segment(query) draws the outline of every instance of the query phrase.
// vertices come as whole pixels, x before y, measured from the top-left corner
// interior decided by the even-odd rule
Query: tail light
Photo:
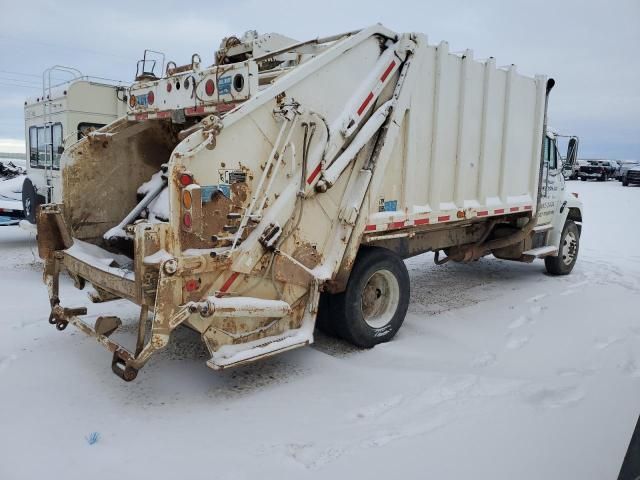
[[[167,93],[170,93],[172,90],[172,84],[171,82],[167,82],[166,89]]]
[[[191,173],[187,172],[183,172],[178,177],[180,185],[180,197],[182,230],[188,232],[199,231],[201,224],[202,209],[201,194],[201,188],[198,184],[194,183],[194,179]]]
[[[153,91],[149,91],[147,95],[147,101],[148,105],[153,105],[155,99],[155,95],[154,95]]]
[[[183,216],[183,224],[186,229],[191,229],[192,225],[192,217],[190,213],[189,212],[185,212]]]
[[[193,176],[187,173],[182,173],[179,178],[180,184],[184,187],[191,185],[193,182]]]
[[[208,79],[205,84],[205,92],[208,96],[212,96],[214,93],[215,89],[215,85],[213,80],[212,79]]]

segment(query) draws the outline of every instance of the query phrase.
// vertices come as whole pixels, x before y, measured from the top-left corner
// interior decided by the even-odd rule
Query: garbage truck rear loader
[[[543,257],[549,273],[569,274],[577,258],[582,215],[577,197],[566,194],[554,138],[546,133],[546,105],[554,80],[521,76],[514,67],[496,68],[495,60],[474,61],[472,51],[451,55],[445,42],[431,47],[423,34],[397,34],[377,24],[363,30],[300,43],[276,34],[225,39],[211,67],[201,68],[198,56],[182,68],[170,63],[161,78],[144,70],[130,90],[128,115],[68,148],[63,203],[42,205],[38,218],[38,239],[52,311],[49,320],[61,330],[71,323],[96,339],[113,353],[112,371],[130,381],[155,352],[166,346],[174,329],[183,325],[199,332],[212,357],[207,363],[213,370],[226,368],[312,343],[315,323],[363,348],[392,339],[403,322],[409,300],[409,278],[402,259],[434,250],[436,263],[472,261],[486,255],[526,262]],[[80,289],[87,282],[93,285],[92,300],[100,302],[123,297],[140,306],[136,348],[126,348],[110,338],[122,323],[117,317],[102,316],[90,322],[86,306],[63,307],[58,276],[65,269]]]

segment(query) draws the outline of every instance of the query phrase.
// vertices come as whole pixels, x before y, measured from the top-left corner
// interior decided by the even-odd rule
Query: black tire
[[[623,178],[625,179],[622,179],[622,186],[627,187],[629,184],[629,182],[627,178]]]
[[[340,337],[361,348],[370,348],[380,343],[387,342],[393,338],[403,323],[408,308],[410,296],[410,279],[405,265],[400,257],[388,249],[369,247],[360,250],[349,278],[345,292],[331,296],[330,303],[332,322]]]
[[[579,231],[575,223],[568,219],[563,229],[560,241],[560,250],[557,256],[549,256],[545,257],[545,266],[548,273],[554,275],[566,275],[570,273],[574,267],[578,256],[579,250],[580,236]],[[570,262],[565,261],[570,257]]]
[[[334,295],[327,293],[321,293],[318,306],[318,312],[316,318],[316,325],[319,330],[328,335],[334,337],[339,337],[339,335],[335,325],[334,318],[331,313],[331,300]]]
[[[588,179],[585,177],[580,177],[581,182],[582,181],[586,181]]]
[[[36,214],[38,206],[44,203],[44,197],[37,194],[32,182],[29,178],[26,178],[23,183],[22,190],[22,200],[24,216],[26,220],[33,224],[36,224]]]

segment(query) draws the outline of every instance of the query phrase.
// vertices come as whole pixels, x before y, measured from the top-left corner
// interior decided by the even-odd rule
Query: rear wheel
[[[568,220],[563,230],[560,242],[560,248],[557,256],[551,256],[545,257],[545,265],[547,272],[553,275],[565,275],[571,272],[577,260],[579,248],[579,231],[574,221]]]
[[[625,179],[622,179],[622,186],[626,186],[625,187],[629,185],[629,182],[627,178],[623,178]]]
[[[365,248],[359,252],[344,293],[332,296],[330,303],[332,322],[336,331],[341,337],[359,347],[370,348],[377,344],[387,342],[393,338],[403,323],[409,303],[410,285],[407,269],[401,258],[392,251],[382,248]]]

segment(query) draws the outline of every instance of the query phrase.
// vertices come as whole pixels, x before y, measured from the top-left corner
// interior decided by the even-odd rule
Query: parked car
[[[617,169],[617,165],[614,161],[608,160],[587,160],[586,164],[580,165],[578,173],[578,177],[583,181],[590,179],[596,179],[599,181],[607,181],[609,178],[614,177]]]
[[[627,186],[630,184],[640,184],[640,163],[634,165],[627,168],[624,173],[621,177],[621,181],[623,186]]]
[[[625,160],[620,162],[621,166],[618,172],[617,179],[622,182],[623,180],[626,176],[627,171],[631,168],[632,168],[636,167],[640,165],[640,161],[636,160]]]

